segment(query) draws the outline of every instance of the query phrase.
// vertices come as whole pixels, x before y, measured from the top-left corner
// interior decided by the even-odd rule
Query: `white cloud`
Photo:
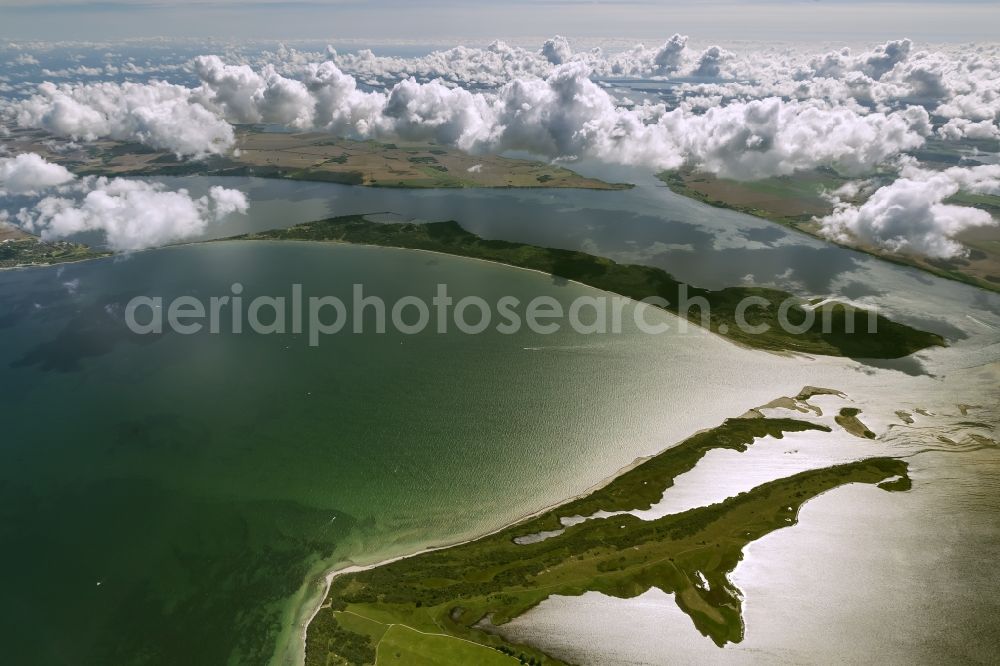
[[[671,38],[666,41],[655,54],[653,62],[658,72],[664,74],[671,74],[677,71],[683,65],[686,46],[689,38],[675,33]]]
[[[286,78],[267,66],[261,76],[245,65],[226,65],[218,57],[202,57],[195,65],[203,80],[194,97],[234,122],[279,122],[299,128],[314,127],[361,138],[398,137],[409,140],[432,140],[474,152],[523,150],[554,159],[588,156],[619,163],[670,169],[687,163],[732,178],[759,178],[828,164],[850,172],[862,172],[901,152],[920,146],[931,129],[926,111],[917,107],[890,113],[874,113],[821,103],[788,102],[777,98],[731,103],[699,114],[685,107],[667,111],[662,105],[623,107],[593,80],[588,65],[578,59],[554,68],[548,78],[518,77],[494,91],[474,92],[438,80],[422,83],[410,78],[395,84],[386,92],[362,92],[355,79],[329,61],[307,66],[301,82]],[[707,58],[715,66],[727,56],[711,49]],[[683,49],[683,37],[673,41]]]
[[[37,93],[29,98],[11,103],[7,111],[20,126],[41,128],[60,136],[89,141],[104,137],[138,142],[181,155],[199,156],[225,152],[235,143],[232,127],[218,116],[191,99],[191,90],[181,86],[160,82],[143,83],[102,83],[57,85],[46,82],[38,86]]]
[[[911,40],[907,39],[889,41],[884,45],[876,48],[861,59],[861,70],[874,79],[879,79],[894,68],[898,64],[906,60],[910,53],[912,46]]]
[[[1000,139],[1000,127],[989,120],[985,120],[978,122],[973,122],[963,118],[954,118],[938,129],[938,133],[943,139],[956,141],[964,138],[975,139]]]
[[[195,198],[184,189],[170,191],[162,184],[135,180],[88,177],[76,180],[61,166],[49,163],[36,154],[22,154],[14,158],[0,158],[0,176],[4,187],[10,193],[43,197],[30,207],[25,207],[12,217],[5,216],[6,221],[15,221],[26,230],[39,235],[44,240],[53,240],[88,231],[102,231],[110,248],[117,250],[132,250],[155,246],[188,238],[202,233],[208,224],[233,213],[245,213],[249,206],[245,195],[237,190],[213,186],[207,195]]]
[[[953,167],[937,173],[912,166],[903,167],[900,179],[875,191],[869,199],[860,206],[841,202],[832,214],[818,220],[826,237],[842,242],[858,241],[897,253],[923,255],[935,258],[962,257],[966,252],[963,246],[953,239],[956,235],[967,228],[981,226],[995,226],[999,223],[987,211],[943,202],[960,191],[984,194],[1000,195],[1000,164],[965,168]]]
[[[721,74],[722,65],[733,57],[732,54],[722,49],[718,46],[711,46],[700,55],[696,67],[692,73],[694,76],[705,77],[717,77]]]
[[[569,61],[572,55],[572,51],[567,39],[561,36],[557,35],[554,37],[545,41],[541,49],[541,54],[551,65],[559,65]]]
[[[6,193],[32,195],[42,190],[69,182],[75,177],[63,166],[47,162],[35,153],[22,153],[14,157],[0,158],[0,197]]]
[[[612,54],[596,49],[574,52],[563,37],[553,37],[535,51],[496,41],[484,48],[456,47],[413,58],[378,56],[371,52],[311,54],[284,47],[262,54],[234,49],[225,57],[201,56],[190,64],[200,83],[190,88],[155,81],[147,84],[44,85],[32,98],[10,103],[9,115],[24,124],[83,139],[105,136],[134,140],[189,156],[226,152],[233,144],[231,123],[275,123],[302,130],[319,129],[352,137],[434,140],[476,153],[520,149],[550,158],[587,157],[654,168],[690,165],[731,178],[757,178],[827,165],[858,174],[922,144],[934,132],[947,140],[994,137],[1000,112],[1000,50],[992,46],[943,47],[937,51],[920,51],[906,38],[854,53],[846,49],[815,56],[800,48],[755,46],[732,52],[717,46],[693,50],[687,37],[676,34],[654,49],[639,45]],[[603,79],[685,77],[711,78],[678,85],[662,96],[644,90],[625,91]]]

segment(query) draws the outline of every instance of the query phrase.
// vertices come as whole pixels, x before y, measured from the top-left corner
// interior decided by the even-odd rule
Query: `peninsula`
[[[870,312],[835,302],[811,303],[784,291],[760,287],[731,287],[713,291],[684,284],[660,268],[618,262],[585,253],[482,238],[465,230],[455,221],[424,223],[384,223],[372,221],[360,214],[326,219],[285,228],[236,236],[232,240],[328,241],[425,250],[482,259],[542,272],[638,300],[656,296],[667,301],[666,309],[731,340],[750,347],[772,351],[884,359],[899,358],[929,347],[945,345],[942,337],[891,320],[880,315],[873,315],[874,333],[869,327]],[[779,309],[784,302],[793,303],[787,311],[787,322],[804,329],[800,332],[789,331],[780,325]],[[681,310],[678,305],[700,297],[710,305],[706,317],[698,306]],[[740,310],[740,306],[752,297],[757,305]],[[743,315],[747,325],[739,325]]]
[[[47,242],[8,223],[0,222],[0,269],[14,268],[23,266],[44,265],[81,261],[110,255],[110,252],[97,250],[83,244],[61,241]]]
[[[518,537],[560,527],[562,518],[604,511],[647,510],[680,475],[694,468],[704,455],[713,449],[744,451],[758,439],[800,431],[830,432],[826,426],[792,418],[734,418],[688,439],[635,466],[593,492],[480,539],[359,570],[333,574],[327,598],[309,626],[306,647],[306,666],[331,664],[419,663],[454,664],[563,664],[557,657],[504,637],[502,625],[554,595],[578,596],[590,590],[620,598],[633,598],[654,587],[674,595],[679,608],[690,617],[697,630],[720,646],[743,640],[742,595],[727,578],[742,558],[744,546],[776,530],[796,523],[801,505],[822,493],[849,483],[873,483],[890,492],[909,488],[906,462],[890,458],[873,458],[804,472],[770,482],[720,502],[645,522],[630,514],[595,517],[553,533],[549,538],[527,542]]]

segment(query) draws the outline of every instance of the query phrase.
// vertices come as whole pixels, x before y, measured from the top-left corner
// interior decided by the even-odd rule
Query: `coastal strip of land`
[[[465,230],[455,221],[420,223],[386,223],[371,221],[361,214],[326,219],[285,228],[237,236],[232,239],[337,242],[425,250],[486,260],[546,273],[640,301],[652,297],[665,300],[664,308],[735,342],[753,348],[774,351],[878,359],[900,358],[926,348],[946,344],[939,335],[922,331],[868,311],[837,302],[810,303],[784,291],[760,287],[731,287],[714,291],[685,284],[659,268],[618,262],[586,253],[482,238]],[[785,318],[796,330],[783,326],[779,316],[782,304],[787,302]],[[707,302],[707,314],[697,305],[687,308],[687,304]],[[744,307],[752,297],[755,307]]]
[[[332,575],[327,598],[307,628],[306,665],[331,664],[419,663],[426,654],[434,657],[433,663],[562,664],[558,657],[503,637],[502,625],[553,595],[576,596],[592,590],[620,598],[633,598],[654,587],[673,594],[679,607],[690,617],[696,629],[720,646],[743,640],[742,595],[727,579],[742,558],[744,546],[775,530],[795,524],[801,505],[820,494],[849,483],[872,483],[890,492],[909,488],[906,462],[891,458],[872,458],[805,472],[764,484],[722,502],[647,521],[626,514],[593,519],[566,528],[560,534],[536,543],[517,543],[516,538],[556,526],[563,517],[598,511],[643,509],[658,499],[680,474],[690,470],[712,449],[745,450],[757,440],[805,430],[828,432],[827,426],[789,418],[736,418],[698,434],[632,467],[595,491],[482,538],[369,567],[344,570]]]
[[[47,242],[8,223],[0,222],[0,269],[4,269],[75,262],[109,256],[111,252],[94,249],[84,244],[61,241]]]
[[[102,139],[80,146],[70,145],[38,130],[12,130],[11,149],[37,153],[47,160],[64,165],[78,175],[121,176],[245,176],[339,183],[349,185],[413,189],[436,188],[572,188],[602,190],[631,189],[631,184],[611,183],[581,175],[564,167],[535,160],[511,158],[488,154],[474,155],[450,147],[427,143],[397,143],[353,140],[322,132],[274,132],[251,126],[238,126],[236,134],[236,146],[228,155],[190,159],[179,158],[168,151],[156,150],[140,144]]]

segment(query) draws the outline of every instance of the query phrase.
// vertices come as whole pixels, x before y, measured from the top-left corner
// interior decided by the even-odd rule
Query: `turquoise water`
[[[551,295],[563,302],[594,290],[541,275],[478,261],[398,250],[313,244],[243,242],[180,247],[140,253],[125,258],[0,274],[0,398],[3,432],[0,454],[0,567],[4,572],[4,604],[0,605],[6,664],[265,663],[288,622],[289,604],[309,574],[325,563],[374,558],[477,534],[587,487],[629,461],[737,408],[723,399],[696,415],[693,404],[712,402],[712,384],[733,377],[732,354],[747,354],[707,334],[659,340],[640,335],[628,322],[622,335],[594,338],[567,331],[545,337],[534,333],[336,335],[311,348],[303,335],[133,335],[123,326],[123,305],[133,294],[223,296],[239,280],[247,297],[288,295],[292,283],[303,283],[306,295],[332,294],[349,301],[353,282],[391,302],[405,294],[430,298],[440,282],[457,298]],[[683,415],[669,386],[689,388]],[[754,355],[743,382],[772,360]],[[707,364],[700,356],[706,349],[716,361]]]

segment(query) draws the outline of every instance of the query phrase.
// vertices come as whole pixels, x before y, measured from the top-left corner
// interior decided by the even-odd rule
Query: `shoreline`
[[[277,239],[252,239],[227,237],[223,238],[188,241],[120,253],[113,253],[70,261],[51,264],[30,264],[1,268],[0,271],[49,268],[66,264],[75,264],[106,259],[113,259],[118,256],[177,248],[193,247],[215,243],[305,243],[409,252],[420,252],[453,259],[475,261],[528,272],[547,277],[553,277],[550,273],[541,270],[519,266],[491,259],[461,255],[421,248],[410,248],[331,240]],[[653,306],[655,310],[662,312],[672,318],[685,323],[693,330],[712,335],[742,350],[766,353],[788,358],[800,357],[814,361],[816,355],[805,352],[760,348],[749,345],[693,323],[666,309]],[[627,302],[636,306],[646,305],[630,297],[569,278],[559,278],[568,283],[615,297],[624,298]],[[833,358],[848,358],[844,357],[831,356]]]
[[[378,560],[367,564],[356,564],[346,560],[320,574],[316,579],[323,578],[322,586],[323,592],[308,615],[308,619],[301,627],[299,641],[293,648],[297,665],[304,663],[309,627],[322,609],[329,595],[329,591],[333,581],[337,576],[371,570],[385,565],[415,557],[427,553],[444,550],[468,544],[504,531],[562,506],[583,498],[604,487],[640,465],[674,447],[689,438],[711,430],[714,426],[708,426],[688,434],[685,438],[648,455],[641,456],[578,493],[554,502],[503,524],[496,528],[475,536],[436,546],[429,546],[419,550]]]
[[[105,259],[113,259],[118,256],[176,248],[193,247],[212,243],[235,242],[260,243],[309,243],[313,244],[401,251],[410,252],[414,251],[461,260],[470,260],[529,272],[548,277],[556,277],[569,283],[615,297],[622,298],[635,305],[647,305],[628,296],[569,278],[557,276],[542,270],[517,265],[497,260],[451,253],[428,249],[354,242],[331,239],[327,240],[309,239],[248,238],[237,236],[188,241],[118,253],[113,253],[53,264],[31,264],[0,269],[0,271],[37,268],[49,268],[63,264],[73,264]],[[653,306],[655,310],[660,311],[695,329],[715,336],[743,350],[767,353],[788,358],[799,357],[814,361],[817,356],[836,358],[852,358],[842,354],[830,354],[802,351],[791,349],[777,349],[753,346],[692,322],[665,308]],[[363,215],[374,215],[383,213],[368,213]]]
[[[187,243],[164,247],[176,247],[221,242],[240,242],[307,243],[326,244],[349,247],[360,247],[384,250],[393,250],[409,252],[419,252],[456,259],[480,262],[533,273],[547,277],[554,277],[549,273],[541,270],[519,266],[491,259],[461,255],[421,248],[411,248],[331,240],[277,239],[257,239],[224,238]],[[712,335],[743,350],[766,353],[789,358],[801,357],[810,360],[815,360],[815,355],[809,353],[792,350],[779,350],[754,347],[730,338],[717,332],[693,323],[666,309],[647,305],[628,296],[610,291],[569,278],[560,278],[566,282],[615,297],[626,299],[628,303],[650,307],[688,325],[693,330]],[[833,358],[849,358],[844,356],[829,356]]]

